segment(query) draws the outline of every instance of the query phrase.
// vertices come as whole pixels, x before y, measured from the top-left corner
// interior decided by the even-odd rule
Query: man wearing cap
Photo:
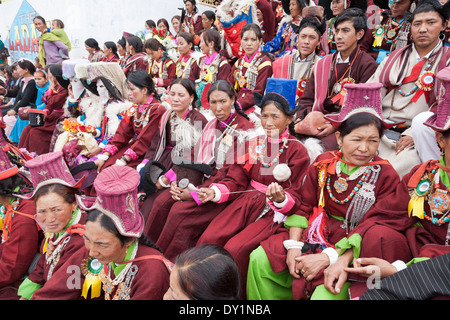
[[[435,74],[450,64],[450,52],[440,39],[440,35],[446,30],[449,14],[447,6],[442,6],[435,0],[425,0],[420,2],[411,17],[411,34],[413,42],[403,48],[393,51],[379,66],[375,73],[367,82],[379,82],[383,83],[382,94],[383,117],[388,121],[406,121],[404,125],[394,127],[386,132],[382,139],[379,150],[380,156],[390,161],[401,177],[414,166],[422,162],[419,156],[419,149],[425,145],[414,140],[411,126],[416,116],[423,112],[428,111],[436,100],[436,92],[439,92],[439,82],[435,82]],[[423,130],[424,126],[419,125],[413,134],[418,134]]]
[[[296,132],[304,136],[314,136],[322,140],[326,150],[332,150],[337,148],[336,138],[330,133],[334,133],[334,127],[323,119],[323,114],[338,113],[342,106],[346,92],[344,87],[345,83],[359,83],[366,82],[376,70],[377,65],[373,58],[360,49],[359,42],[364,36],[367,28],[367,17],[362,10],[355,8],[348,8],[335,21],[335,38],[337,46],[337,52],[326,56],[317,62],[312,73],[302,96],[298,101],[300,108],[297,113],[297,118],[304,119],[296,128]],[[312,127],[312,130],[305,130],[300,127]],[[313,120],[317,116],[317,124]]]

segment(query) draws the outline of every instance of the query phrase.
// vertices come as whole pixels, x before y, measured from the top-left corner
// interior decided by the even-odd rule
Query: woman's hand
[[[199,200],[200,201],[204,203],[213,200],[215,196],[215,192],[213,189],[209,188],[201,188],[197,190],[197,193]]]
[[[301,276],[300,274],[296,272],[296,265],[297,263],[295,259],[302,256],[302,252],[301,249],[288,249],[287,252],[286,263],[288,267],[288,269],[291,275],[295,278],[299,279]]]
[[[348,249],[343,255],[339,256],[338,261],[324,270],[324,287],[332,293],[335,294],[339,294],[343,286],[348,278],[348,272],[344,270],[350,263],[353,257],[353,251]],[[320,254],[323,256],[329,261],[328,255],[324,254]]]
[[[318,138],[322,138],[326,137],[336,131],[335,130],[335,129],[331,123],[326,123],[317,128],[319,132],[317,135]]]
[[[395,148],[396,154],[398,154],[402,151],[406,149],[414,146],[414,141],[412,137],[408,136],[402,136],[397,142]]]
[[[320,254],[310,254],[295,258],[296,263],[295,272],[300,275],[304,277],[308,281],[312,281],[321,270],[329,266],[329,259],[327,255],[318,253]]]
[[[192,197],[190,193],[188,188],[183,189],[177,186],[177,182],[175,181],[174,181],[171,183],[171,187],[170,192],[172,196],[173,200],[178,201],[187,201],[192,199]]]
[[[106,161],[99,159],[95,160],[94,163],[95,163],[97,167],[97,171],[100,172],[101,168],[102,168]]]
[[[373,276],[376,271],[378,271],[381,278],[382,279],[398,272],[394,265],[383,259],[377,258],[359,258],[353,260],[353,267],[346,267],[344,271],[360,275],[364,277],[369,277]]]
[[[269,184],[266,194],[267,198],[272,201],[275,202],[280,203],[284,201],[286,196],[284,190],[278,183],[274,182],[270,183],[272,184]]]

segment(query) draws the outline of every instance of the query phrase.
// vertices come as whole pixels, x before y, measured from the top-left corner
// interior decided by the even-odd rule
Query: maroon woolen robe
[[[16,210],[21,213],[32,216],[31,217],[14,213],[11,224],[11,229],[9,233],[8,239],[0,244],[0,300],[7,300],[20,299],[17,295],[17,290],[23,280],[20,278],[26,274],[34,258],[39,251],[39,241],[43,234],[38,229],[36,222],[33,217],[36,213],[34,200],[30,200],[20,199],[19,205]]]
[[[167,71],[167,78],[163,78],[163,74],[159,72],[160,71],[154,73],[152,69],[152,64],[151,61],[148,65],[147,71],[153,79],[162,79],[162,83],[162,87],[167,88],[168,88],[171,83],[175,78],[176,80],[176,66],[174,62],[169,58],[166,58],[163,62],[164,66],[161,67]],[[161,86],[159,83],[158,86]],[[162,59],[161,57],[160,60]]]
[[[130,300],[163,300],[164,295],[169,288],[170,280],[170,273],[168,268],[173,266],[168,266],[161,260],[155,257],[164,258],[160,251],[157,250],[139,243],[135,259],[143,259],[141,260],[132,262],[132,269],[136,269],[136,272],[130,286]],[[113,281],[114,279],[114,273],[111,271],[109,275]],[[112,299],[117,289],[117,285],[110,298]],[[143,257],[153,256],[153,258],[145,258]],[[168,264],[171,261],[165,260]]]
[[[237,101],[240,105],[243,110],[247,110],[255,105],[255,102],[253,96],[253,92],[257,92],[264,96],[268,77],[269,78],[272,76],[273,72],[271,59],[263,53],[261,56],[255,63],[258,63],[257,69],[258,69],[258,74],[256,80],[256,84],[253,90],[247,89],[246,86],[243,88],[239,88],[237,94]],[[234,88],[236,81],[235,76],[234,76],[240,65],[245,57],[240,57],[235,63],[231,69],[231,72],[228,77],[228,81]],[[248,68],[247,67],[243,66],[241,71],[244,76]],[[260,58],[261,62],[257,62]]]
[[[391,166],[383,164],[374,190],[375,204],[366,212],[357,226],[347,234],[347,229],[341,227],[351,200],[343,205],[336,203],[330,199],[325,186],[323,195],[325,203],[326,220],[324,230],[328,243],[334,245],[342,239],[358,233],[363,240],[366,232],[372,228],[380,226],[387,238],[386,240],[380,241],[381,235],[377,242],[378,249],[373,251],[365,250],[362,243],[360,256],[386,258],[392,262],[396,260],[397,250],[407,249],[406,239],[398,232],[403,230],[405,221],[402,215],[391,213],[381,213],[376,206],[392,196],[399,181],[399,176]],[[320,190],[318,182],[319,171],[315,165],[310,165],[301,192],[301,204],[297,214],[308,219],[312,216],[313,210],[319,203]],[[289,239],[288,229],[282,228],[277,234],[261,243],[270,261],[273,271],[278,273],[287,268],[286,261],[286,250],[283,245],[283,241]],[[311,295],[317,285],[323,284],[323,269],[312,282],[306,282],[304,278],[294,279],[292,287],[294,299],[307,299],[306,291]],[[333,195],[340,200],[348,196],[360,179],[348,180],[348,188],[346,192],[338,194],[333,186],[338,175],[332,175],[330,184]],[[330,151],[319,156],[314,163],[334,157]],[[303,231],[301,241],[307,241],[308,229]],[[395,241],[396,247],[389,246],[390,241]],[[405,257],[410,257],[409,250],[405,253]],[[380,157],[374,157],[374,161],[380,161]],[[342,172],[340,176],[347,177]],[[314,253],[310,251],[303,254]],[[318,248],[317,253],[322,250]]]
[[[18,145],[19,148],[24,148],[30,152],[35,152],[39,155],[44,154],[49,152],[51,140],[54,131],[58,120],[64,113],[63,107],[68,96],[68,90],[61,87],[59,89],[44,97],[44,102],[46,102],[45,110],[47,110],[47,114],[44,121],[44,125],[39,127],[34,127],[27,125],[22,132]]]
[[[259,246],[261,242],[268,238],[284,225],[280,222],[274,222],[275,214],[272,201],[267,202],[266,192],[263,188],[259,191],[249,184],[246,191],[255,190],[250,192],[237,193],[229,195],[229,205],[217,215],[199,239],[197,245],[211,243],[223,246],[228,250],[235,260],[239,269],[242,288],[241,293],[245,295],[247,273],[250,253]],[[303,179],[310,163],[308,152],[301,142],[292,136],[288,134],[288,146],[280,156],[278,163],[288,165],[291,171],[290,179],[284,182],[278,182],[284,189],[289,201],[283,208],[275,210],[286,216],[294,215],[301,206],[299,195]],[[273,167],[268,168],[264,167],[259,159],[249,169],[247,165],[238,164],[231,166],[226,177],[217,183],[225,185],[229,192],[236,192],[236,185],[246,185],[252,180],[266,186],[277,181],[273,175]],[[274,141],[276,153],[281,149],[283,143]],[[271,205],[267,213],[260,217],[267,204]],[[277,155],[269,155],[272,160]],[[268,140],[267,145],[273,144]],[[250,147],[251,153],[254,148]]]
[[[186,201],[177,201],[173,200],[170,193],[170,189],[161,191],[161,194],[155,202],[149,215],[145,228],[145,234],[156,242],[158,247],[162,248],[165,254],[168,258],[173,259],[180,253],[189,248],[195,246],[201,234],[218,213],[228,204],[226,203],[217,203],[209,202],[199,205],[194,200]],[[235,135],[231,154],[229,149],[228,154],[231,160],[226,159],[226,165],[222,168],[218,170],[198,188],[207,187],[215,181],[219,181],[225,177],[232,163],[236,163],[237,148],[237,135]],[[236,130],[244,131],[249,130],[252,126],[251,122],[237,113],[235,120],[232,124],[237,124]],[[215,133],[218,139],[220,134],[224,133],[225,128],[217,121]],[[217,151],[218,144],[216,144],[215,156]]]
[[[231,67],[226,58],[222,56],[220,56],[220,60],[219,65],[216,71],[215,81],[220,80],[227,80],[227,78],[231,71]],[[201,68],[198,66],[202,64],[200,63],[206,58],[203,56],[197,61],[196,61],[192,64],[191,71],[189,77],[190,81],[191,80],[194,84],[196,80],[201,78],[200,76]]]
[[[155,135],[151,144],[145,156],[145,159],[158,161],[168,170],[172,169],[173,165],[174,156],[172,152],[173,148],[176,147],[176,136],[171,132],[170,114],[174,111],[166,111],[169,115],[165,123],[161,123],[159,130]],[[155,192],[147,197],[140,206],[140,210],[145,218],[147,222],[149,214],[153,207],[154,202],[161,194],[161,192]],[[191,125],[198,129],[198,123],[202,124],[199,128],[203,129],[207,123],[207,119],[197,110],[193,109],[189,113],[186,119]],[[188,158],[192,155],[192,150],[183,150],[184,154],[183,158]],[[164,149],[159,157],[157,154],[158,148],[163,147]],[[165,126],[165,133],[162,129],[161,126]],[[166,135],[164,139],[161,138],[162,135]],[[156,241],[154,237],[149,238]],[[187,152],[188,156],[185,155]]]
[[[48,277],[50,270],[50,265],[46,261],[46,253],[42,254],[37,264],[36,268],[30,274],[28,279],[35,283],[44,286],[33,293],[32,300],[73,300],[82,299],[81,295],[81,291],[84,278],[81,272],[78,275],[73,268],[75,266],[81,266],[82,261],[86,256],[86,254],[83,235],[75,232],[70,235],[70,238],[61,250],[59,259],[54,268],[50,280]],[[73,286],[69,287],[68,283],[74,283],[74,276],[81,276],[81,286]],[[84,226],[86,219],[86,214],[82,213],[78,225]],[[42,241],[40,252],[43,252],[45,241]],[[82,229],[81,233],[84,233]]]

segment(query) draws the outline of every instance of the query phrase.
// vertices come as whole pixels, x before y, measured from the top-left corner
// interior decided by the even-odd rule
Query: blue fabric
[[[280,29],[277,33],[273,40],[265,44],[262,51],[273,53],[281,49],[285,40],[283,36],[283,34],[286,28],[290,26],[290,23],[286,23],[282,25]],[[291,54],[291,50],[284,50],[284,51],[274,56],[278,57],[282,56],[286,54]],[[293,48],[293,49],[297,49],[297,41],[295,41]],[[297,36],[296,35],[292,30],[292,34],[291,37]]]
[[[288,100],[290,108],[292,111],[295,107],[296,93],[298,81],[293,79],[267,78],[266,93],[273,92],[280,94]]]

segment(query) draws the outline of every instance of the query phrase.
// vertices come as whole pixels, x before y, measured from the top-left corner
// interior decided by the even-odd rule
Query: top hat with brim
[[[31,179],[33,186],[33,192],[26,194],[17,196],[24,199],[31,199],[40,188],[47,185],[56,184],[60,184],[68,187],[77,189],[80,188],[85,178],[83,177],[77,181],[74,179],[63,157],[63,152],[52,152],[50,153],[43,154],[26,162],[25,164],[30,173]]]
[[[140,182],[140,174],[134,169],[127,166],[110,166],[100,172],[94,182],[94,186],[97,196],[93,197],[82,196],[76,195],[77,202],[81,209],[89,211],[96,209],[109,217],[114,223],[118,231],[122,236],[139,238],[142,234],[144,227],[144,219],[139,210],[137,192],[138,194],[138,186]]]
[[[437,79],[441,81],[441,90],[438,97],[438,101],[437,110],[435,114],[434,114],[425,121],[424,124],[430,127],[434,130],[438,132],[444,132],[450,128],[450,67],[446,67],[437,73]]]

